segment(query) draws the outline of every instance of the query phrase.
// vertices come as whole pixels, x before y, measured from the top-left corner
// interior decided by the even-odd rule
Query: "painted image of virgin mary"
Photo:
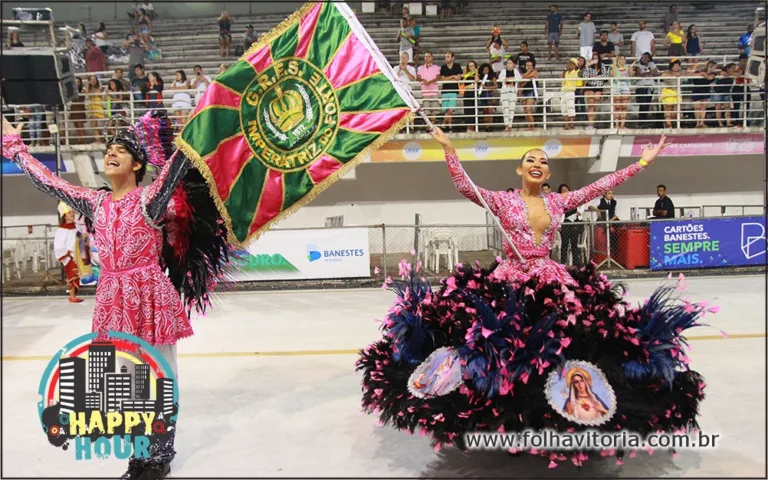
[[[592,385],[592,376],[585,370],[578,367],[574,367],[566,373],[566,384],[568,388],[568,397],[563,408],[568,415],[579,420],[588,421],[595,420],[608,414],[609,407],[593,392]]]
[[[440,355],[433,359],[422,374],[417,377],[413,382],[413,387],[417,390],[430,395],[440,395],[454,383],[453,375],[451,371],[455,361],[452,355]]]

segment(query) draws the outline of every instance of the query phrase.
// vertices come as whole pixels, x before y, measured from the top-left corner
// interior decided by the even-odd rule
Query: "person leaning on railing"
[[[688,80],[688,82],[691,86],[691,99],[694,105],[694,116],[696,120],[696,128],[706,128],[706,123],[707,105],[712,94],[716,75],[716,62],[710,61],[705,64],[698,62],[689,69],[688,74],[696,77]]]
[[[613,81],[611,84],[614,104],[614,112],[616,124],[614,128],[621,129],[626,128],[627,106],[630,99],[630,91],[629,70],[626,66],[626,57],[623,55],[618,55],[615,63],[609,67],[609,74]]]
[[[641,55],[639,62],[633,62],[633,77],[643,77],[636,82],[636,98],[639,108],[639,113],[640,127],[643,128],[648,120],[648,116],[654,92],[655,81],[651,78],[659,76],[658,68],[654,62],[651,54],[646,52]]]
[[[572,57],[568,63],[562,74],[563,79],[561,89],[561,111],[565,120],[564,125],[564,129],[571,130],[575,128],[574,123],[576,111],[575,108],[575,100],[576,90],[579,83],[579,75],[577,70],[578,60]]]

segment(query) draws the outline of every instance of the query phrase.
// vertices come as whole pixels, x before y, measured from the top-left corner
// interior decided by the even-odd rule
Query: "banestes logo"
[[[321,259],[322,258],[322,254],[319,250],[317,246],[315,245],[309,244],[311,245],[307,245],[307,257],[310,262],[313,262]]]
[[[364,249],[360,248],[356,249],[334,249],[322,250],[316,245],[310,243],[307,247],[307,257],[311,263],[322,259],[326,262],[341,262],[344,258],[353,257],[361,257],[365,255]]]

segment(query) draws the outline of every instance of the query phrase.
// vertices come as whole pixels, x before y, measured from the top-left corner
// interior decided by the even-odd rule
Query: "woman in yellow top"
[[[665,128],[672,128],[674,121],[678,120],[679,108],[682,101],[679,85],[680,85],[679,77],[681,76],[681,62],[677,59],[672,59],[669,64],[669,70],[662,73],[661,76],[663,86],[660,99],[664,109],[665,119]]]
[[[685,45],[687,41],[687,36],[681,27],[680,22],[674,21],[672,27],[664,39],[665,45],[669,45],[668,55],[673,57],[684,56],[686,55]]]
[[[87,117],[89,121],[89,125],[94,131],[94,135],[95,139],[93,143],[99,143],[101,136],[102,121],[106,115],[105,110],[106,92],[95,75],[89,75],[86,87],[86,101]]]

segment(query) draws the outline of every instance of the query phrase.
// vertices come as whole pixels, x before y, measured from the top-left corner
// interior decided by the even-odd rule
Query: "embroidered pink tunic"
[[[564,212],[586,204],[619,185],[642,170],[640,164],[636,162],[624,169],[612,173],[581,189],[569,192],[565,196],[554,193],[542,197],[545,209],[550,216],[550,226],[542,235],[539,244],[535,240],[535,235],[529,223],[528,208],[518,189],[513,193],[498,191],[490,191],[477,187],[480,194],[488,205],[493,214],[499,218],[503,227],[527,263],[523,264],[505,240],[504,249],[507,257],[497,268],[494,273],[499,278],[509,281],[525,281],[536,275],[543,282],[561,282],[575,286],[575,282],[563,266],[549,258],[556,232],[560,228]],[[471,182],[460,163],[458,156],[454,154],[446,154],[447,165],[454,183],[460,193],[478,205],[482,205],[472,189]]]
[[[101,268],[96,294],[92,328],[98,334],[97,341],[107,340],[106,331],[113,330],[137,336],[153,345],[175,344],[177,340],[192,335],[193,331],[179,295],[170,280],[161,269],[159,262],[163,245],[163,230],[156,225],[174,211],[170,202],[172,192],[178,183],[180,164],[168,160],[155,182],[146,187],[139,187],[117,201],[112,199],[112,193],[75,186],[56,176],[28,153],[27,148],[19,136],[3,136],[3,155],[16,161],[37,188],[57,198],[92,220],[95,232],[94,241],[99,253]]]

